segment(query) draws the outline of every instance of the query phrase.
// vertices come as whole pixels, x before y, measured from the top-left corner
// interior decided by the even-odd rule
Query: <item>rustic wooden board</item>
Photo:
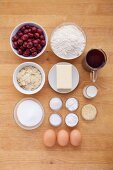
[[[113,170],[113,0],[81,0],[77,1],[73,0],[24,0],[0,0],[0,78],[0,170],[55,170]],[[12,76],[14,69],[21,63],[25,61],[17,57],[12,51],[9,44],[9,37],[12,30],[16,25],[24,21],[34,21],[44,26],[47,31],[49,38],[51,32],[55,27],[63,22],[74,22],[84,28],[87,36],[87,46],[84,54],[78,59],[71,61],[78,69],[80,73],[80,83],[77,89],[72,93],[65,95],[61,95],[54,92],[49,86],[47,79],[47,75],[49,70],[53,65],[63,60],[57,58],[50,49],[50,45],[48,45],[46,52],[39,58],[33,61],[40,64],[44,69],[46,73],[46,83],[43,89],[37,94],[32,96],[41,101],[45,109],[46,115],[43,125],[39,128],[30,132],[23,130],[17,126],[13,118],[13,110],[16,103],[21,99],[27,96],[21,94],[13,87]],[[50,127],[48,123],[48,117],[53,112],[49,109],[48,104],[49,100],[55,96],[62,97],[64,103],[68,97],[75,97],[79,99],[80,105],[79,109],[76,112],[80,118],[80,122],[77,128],[81,131],[83,138],[82,146],[75,148],[70,145],[68,147],[62,148],[56,145],[54,148],[50,149],[45,148],[42,142],[43,132]],[[100,72],[96,84],[99,89],[99,92],[97,97],[91,101],[84,99],[82,95],[82,90],[85,85],[90,84],[89,78],[89,74],[83,70],[81,63],[88,50],[95,47],[104,49],[108,56],[108,63]],[[92,103],[98,108],[98,115],[95,121],[91,122],[85,122],[80,115],[82,106],[87,103]],[[64,107],[60,112],[64,118],[68,112]],[[64,124],[58,129],[64,128],[69,130]]]

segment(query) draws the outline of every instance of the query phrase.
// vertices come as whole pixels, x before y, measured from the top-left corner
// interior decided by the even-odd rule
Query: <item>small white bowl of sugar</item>
[[[86,45],[86,36],[82,28],[77,25],[73,23],[63,23],[54,29],[51,35],[51,37],[50,42],[52,51],[60,58],[67,60],[69,60],[77,58],[83,53]]]

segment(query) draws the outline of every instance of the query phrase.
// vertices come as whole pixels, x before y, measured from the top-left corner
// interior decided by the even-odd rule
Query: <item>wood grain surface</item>
[[[52,0],[0,0],[0,170],[79,170],[113,170],[113,0]],[[81,57],[70,62],[76,66],[80,74],[80,83],[76,90],[68,94],[63,94],[61,95],[53,91],[49,86],[47,79],[48,72],[51,67],[58,62],[63,61],[54,55],[50,48],[50,44],[49,43],[45,53],[37,59],[33,60],[35,62],[39,64],[44,68],[46,75],[46,82],[44,88],[39,93],[31,96],[37,99],[43,104],[45,111],[45,120],[41,127],[32,131],[26,131],[17,126],[13,118],[13,110],[17,102],[22,98],[27,96],[19,93],[13,86],[12,79],[13,71],[20,63],[25,62],[25,60],[18,58],[11,50],[9,42],[9,37],[13,28],[18,24],[25,21],[34,21],[44,26],[47,31],[49,38],[53,29],[58,25],[64,22],[74,22],[82,27],[86,33],[87,37],[87,46],[84,53]],[[75,112],[78,114],[80,121],[77,128],[81,131],[83,140],[80,147],[75,148],[70,145],[68,147],[62,148],[57,145],[51,149],[46,148],[43,144],[42,141],[43,134],[46,129],[50,128],[48,121],[48,117],[52,112],[49,108],[48,104],[50,99],[55,96],[60,97],[65,104],[66,99],[70,97],[76,97],[79,101],[80,105],[78,110]],[[108,59],[107,65],[102,69],[100,70],[96,84],[99,90],[98,96],[92,100],[88,100],[83,97],[82,90],[84,86],[91,83],[89,79],[89,73],[83,69],[81,63],[83,58],[90,48],[102,48],[107,53]],[[89,103],[93,104],[97,107],[98,113],[96,120],[89,122],[84,121],[81,116],[81,109],[83,105]],[[68,112],[64,107],[59,112],[64,117]],[[60,128],[56,129],[56,133],[60,129],[66,129],[70,131],[64,124]]]

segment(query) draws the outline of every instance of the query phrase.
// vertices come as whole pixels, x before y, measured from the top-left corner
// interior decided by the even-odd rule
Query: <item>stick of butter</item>
[[[70,64],[62,65],[64,64],[57,64],[56,67],[57,81],[57,89],[61,90],[59,89],[63,90],[67,89],[68,90],[72,88],[72,65]]]

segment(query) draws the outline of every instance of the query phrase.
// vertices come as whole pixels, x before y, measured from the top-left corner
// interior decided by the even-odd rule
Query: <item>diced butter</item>
[[[59,89],[60,91],[60,89],[64,90],[67,89],[67,90],[72,88],[72,65],[70,64],[62,65],[64,64],[57,64],[56,67],[57,81],[57,89]]]

